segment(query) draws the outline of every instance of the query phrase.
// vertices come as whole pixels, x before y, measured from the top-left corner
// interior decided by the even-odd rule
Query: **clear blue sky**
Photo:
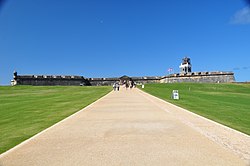
[[[10,84],[14,69],[20,74],[44,74],[67,75],[81,75],[87,77],[118,77],[123,75],[134,76],[162,76],[168,74],[167,69],[173,67],[175,72],[179,72],[179,66],[183,57],[187,56],[191,58],[194,71],[233,71],[237,81],[250,81],[250,10],[245,1],[240,0],[116,0],[7,0],[0,6],[0,85]]]

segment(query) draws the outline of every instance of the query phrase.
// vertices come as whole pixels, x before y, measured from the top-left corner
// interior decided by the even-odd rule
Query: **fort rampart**
[[[54,85],[71,86],[69,85],[78,86],[107,86],[112,85],[117,82],[119,82],[122,84],[129,82],[129,81],[134,82],[137,84],[156,83],[170,83],[187,82],[210,83],[222,83],[235,82],[234,72],[223,72],[219,71],[211,72],[192,72],[192,67],[191,63],[190,58],[184,57],[180,66],[180,73],[174,74],[170,74],[166,76],[159,77],[155,76],[137,77],[129,77],[125,75],[121,77],[105,78],[86,78],[82,76],[67,76],[45,75],[17,75],[17,72],[14,72],[13,80],[11,80],[11,85],[35,85],[39,86]]]
[[[195,72],[184,74],[174,74],[166,76],[161,78],[160,82],[163,83],[167,83],[184,82],[192,82],[209,83],[222,83],[235,82],[234,72],[222,72],[216,71],[218,72]]]
[[[86,78],[82,76],[67,76],[59,75],[61,76],[55,75],[18,75],[15,71],[13,79],[11,82],[12,85],[23,85],[46,86],[54,86],[58,85],[65,86],[103,86],[107,85],[108,86],[112,85],[116,82],[122,82],[125,80],[133,81],[138,84],[155,83],[165,83],[186,82],[190,82],[211,83],[222,83],[235,82],[234,73],[230,72],[195,72],[183,74],[172,74],[167,76],[159,77],[130,77],[126,76],[110,78]]]
[[[24,85],[43,86],[54,86],[58,85],[67,86],[73,85],[71,86],[88,85],[88,83],[84,77],[80,76],[65,76],[47,75],[20,75],[14,74],[14,78],[11,82],[12,85]]]

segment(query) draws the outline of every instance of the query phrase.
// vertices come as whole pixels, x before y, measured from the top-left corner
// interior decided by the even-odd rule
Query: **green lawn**
[[[110,87],[85,87],[69,86],[65,87],[61,86],[17,86],[13,87],[7,86],[0,86],[0,154],[34,135],[61,120],[78,111],[111,91],[113,89]]]
[[[230,127],[250,135],[250,84],[218,84],[196,83],[175,83],[171,84],[146,84],[143,90],[153,95],[186,109]],[[171,99],[172,90],[179,90],[180,100],[175,100]]]

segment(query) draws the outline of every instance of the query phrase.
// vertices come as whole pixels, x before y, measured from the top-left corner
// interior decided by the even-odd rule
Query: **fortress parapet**
[[[159,81],[162,83],[166,83],[183,82],[191,82],[210,83],[222,83],[235,82],[234,72],[225,72],[219,71],[215,71],[213,72],[194,72],[190,73],[172,74],[167,76],[161,77],[163,78]]]
[[[14,85],[28,85],[41,86],[60,85],[65,86],[69,86],[74,85],[72,86],[79,85],[87,85],[89,84],[87,80],[83,77],[82,76],[78,76],[70,75],[72,76],[58,75],[17,75],[17,72],[14,72],[13,80],[11,80],[11,84]]]
[[[95,86],[112,85],[116,82],[120,82],[122,83],[124,79],[129,80],[131,80],[137,83],[142,84],[149,83],[153,83],[160,82],[161,77],[143,76],[145,77],[133,77],[123,76],[121,77],[104,78],[88,78],[87,80],[89,81],[90,85]]]
[[[11,82],[12,85],[20,85],[49,86],[57,85],[66,86],[80,86],[78,85],[85,86],[108,86],[112,85],[116,82],[121,82],[121,80],[125,78],[123,77],[100,78],[84,78],[83,76],[61,75],[20,75],[14,74],[13,80]],[[188,82],[211,83],[222,83],[235,82],[234,73],[230,72],[212,71],[214,72],[200,72],[182,73],[178,73],[160,77],[158,76],[131,77],[126,77],[126,79],[131,80],[139,84],[154,83],[167,83],[184,82]]]
[[[211,72],[207,71],[199,72],[192,72],[191,67],[192,67],[190,58],[184,57],[180,66],[180,73],[176,73],[161,77],[157,76],[130,77],[125,75],[121,77],[99,78],[86,78],[82,76],[68,75],[18,75],[16,71],[14,71],[13,78],[11,81],[11,85],[35,85],[39,86],[54,85],[71,86],[69,85],[80,86],[78,85],[85,86],[108,86],[112,85],[117,82],[123,83],[129,81],[135,82],[139,84],[154,83],[164,83],[187,82],[210,83],[222,83],[235,82],[234,72],[211,71]]]
[[[119,78],[117,77],[113,77],[115,78],[89,78],[87,79],[90,85],[95,86],[110,86],[114,84],[114,83],[119,81]]]

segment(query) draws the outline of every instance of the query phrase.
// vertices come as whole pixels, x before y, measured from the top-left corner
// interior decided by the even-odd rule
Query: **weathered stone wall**
[[[193,72],[195,73],[181,74],[175,74],[163,77],[162,78],[160,81],[162,83],[168,83],[185,82],[191,82],[208,83],[222,83],[235,82],[235,80],[234,73],[230,72]]]
[[[115,82],[119,81],[119,78],[89,78],[87,79],[90,85],[93,86],[112,86]]]
[[[122,78],[123,77],[117,78],[119,77],[109,78],[85,78],[82,76],[66,76],[44,75],[18,75],[15,72],[14,76],[14,80],[10,81],[12,85],[25,85],[44,86],[48,85],[53,86],[53,85],[72,86],[110,86],[114,84],[115,82],[119,82]],[[192,72],[194,73],[180,74],[174,74],[162,77],[128,77],[126,76],[127,79],[132,80],[138,84],[157,83],[167,83],[184,82],[188,82],[211,83],[222,83],[235,82],[234,73],[230,72]]]
[[[154,83],[159,83],[161,78],[162,77],[131,77],[133,81],[137,83],[137,84],[141,84]]]
[[[119,82],[120,80],[120,78],[119,77],[115,77],[113,78],[88,78],[87,80],[89,81],[90,85],[95,86],[108,86],[112,85],[116,82]],[[154,83],[158,82],[159,84],[161,77],[130,77],[132,80],[138,84]]]
[[[18,76],[14,76],[14,81],[16,85],[25,85],[44,86],[49,86],[53,85],[53,86],[57,85],[66,86],[73,86],[88,85],[88,81],[83,77],[79,76],[57,76],[39,75],[20,75],[22,76],[16,75]]]

